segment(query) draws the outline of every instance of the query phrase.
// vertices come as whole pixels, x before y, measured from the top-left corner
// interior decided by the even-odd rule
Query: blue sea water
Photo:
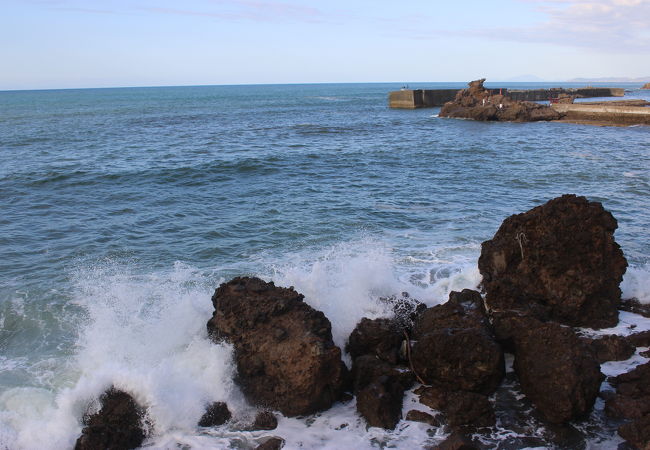
[[[481,242],[492,237],[503,219],[565,193],[575,193],[601,202],[619,221],[616,237],[631,265],[623,285],[624,294],[650,301],[650,127],[598,127],[559,123],[487,123],[437,118],[437,109],[389,110],[386,93],[401,86],[390,84],[167,87],[0,92],[0,448],[71,448],[81,428],[80,416],[108,384],[120,385],[149,406],[154,429],[150,444],[156,447],[244,447],[264,439],[264,435],[197,429],[196,424],[207,401],[226,400],[243,416],[251,412],[233,384],[229,348],[209,343],[204,326],[213,311],[209,296],[219,283],[237,275],[250,274],[294,286],[331,319],[335,341],[341,346],[360,317],[386,315],[377,298],[406,291],[432,305],[446,300],[449,290],[476,286],[481,279],[476,266]],[[283,418],[278,432],[292,448],[396,445],[402,449],[434,442],[441,434],[403,425],[394,433],[367,432],[352,410],[340,406],[335,412],[305,421]],[[638,90],[639,85],[620,85],[630,90],[625,97],[650,99],[650,92]],[[462,88],[464,83],[431,83],[422,87]],[[352,424],[334,433],[337,418]],[[533,88],[547,85],[510,83],[508,87]]]

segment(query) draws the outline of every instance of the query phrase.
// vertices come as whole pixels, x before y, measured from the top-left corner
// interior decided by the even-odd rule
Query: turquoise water
[[[157,416],[157,445],[219,446],[240,438],[202,435],[191,422],[202,404],[218,397],[238,402],[227,351],[205,340],[205,323],[211,314],[210,293],[220,282],[235,275],[253,274],[294,286],[332,319],[335,338],[340,346],[360,317],[384,314],[376,298],[407,290],[431,305],[445,300],[450,289],[475,286],[480,280],[476,267],[481,242],[491,237],[506,216],[526,210],[562,193],[576,193],[601,202],[620,222],[616,237],[631,265],[623,292],[650,301],[650,127],[611,128],[551,123],[486,123],[436,118],[438,109],[388,110],[387,93],[401,86],[389,84],[225,86],[0,92],[0,442],[13,449],[71,446],[79,429],[78,414],[107,383],[121,383],[146,401],[179,408],[178,417]],[[199,352],[193,345],[205,352],[217,352],[220,363],[197,374],[169,376]],[[42,442],[26,436],[44,423],[56,424],[52,439]],[[639,85],[621,85],[631,90],[625,97],[650,99],[650,92],[638,90]],[[186,401],[162,392],[185,388]],[[462,88],[464,83],[430,84],[423,87]],[[510,83],[509,87],[542,87],[546,85]],[[177,384],[162,387],[164,378]]]

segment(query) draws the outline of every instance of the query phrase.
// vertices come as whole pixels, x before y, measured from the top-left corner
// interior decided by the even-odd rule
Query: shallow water
[[[387,109],[387,92],[400,86],[375,84],[339,85],[241,86],[0,92],[0,448],[71,448],[80,430],[79,418],[97,395],[112,382],[128,390],[150,407],[155,448],[247,446],[269,434],[199,429],[195,426],[206,402],[227,400],[238,418],[252,413],[233,384],[230,349],[209,343],[204,326],[212,312],[210,296],[219,283],[235,275],[254,274],[295,288],[331,319],[336,343],[342,346],[359,318],[387,315],[377,298],[406,291],[430,305],[445,301],[450,290],[474,287],[481,281],[476,265],[481,242],[493,236],[504,217],[530,208],[562,193],[575,193],[603,203],[620,222],[616,236],[630,264],[623,286],[624,295],[650,302],[650,127],[606,128],[554,123],[485,123],[437,118],[437,109],[408,111]],[[393,446],[411,448],[439,440],[443,432],[403,421],[393,433],[366,428],[348,403],[319,416],[301,420],[282,418],[276,434],[286,439],[288,448]],[[650,92],[632,90],[629,97],[650,99]]]

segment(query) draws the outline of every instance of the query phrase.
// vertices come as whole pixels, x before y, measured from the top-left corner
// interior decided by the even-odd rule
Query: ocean
[[[226,400],[237,418],[254,415],[233,381],[234,369],[230,347],[209,342],[205,325],[213,311],[210,297],[219,284],[237,275],[254,275],[297,290],[330,319],[335,343],[342,347],[358,320],[389,315],[379,297],[407,293],[431,306],[446,301],[450,291],[477,287],[481,280],[477,265],[481,242],[492,237],[505,217],[525,211],[563,193],[574,193],[602,203],[618,220],[617,240],[630,264],[622,286],[624,296],[650,303],[650,127],[598,127],[561,123],[489,123],[437,118],[438,109],[389,110],[386,95],[400,84],[322,84],[300,85],[165,87],[0,92],[0,449],[71,449],[81,430],[81,416],[111,383],[129,392],[148,407],[153,432],[146,444],[152,448],[250,448],[271,435],[283,437],[287,448],[418,448],[441,441],[444,431],[402,420],[394,432],[366,428],[352,401],[310,418],[280,418],[279,429],[269,432],[238,431],[227,426],[203,430],[196,425],[207,403]],[[575,426],[587,436],[581,448],[608,448],[622,441],[613,431],[596,432],[599,411],[590,421]],[[495,442],[532,437],[543,443],[549,432],[533,421],[525,428],[496,427]],[[486,83],[486,87],[536,88],[554,86],[540,83]],[[639,91],[640,84],[617,84],[629,90],[625,97],[650,99],[650,91]],[[409,87],[462,88],[465,83],[428,83]],[[412,394],[405,399],[404,410],[421,408]],[[648,330],[649,323],[629,314],[624,319]]]

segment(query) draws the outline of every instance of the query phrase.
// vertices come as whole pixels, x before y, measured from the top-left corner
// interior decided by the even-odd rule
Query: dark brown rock
[[[422,388],[419,392],[419,396],[420,402],[433,409],[443,412],[445,420],[451,427],[455,427],[467,425],[478,427],[485,427],[494,425],[495,421],[495,415],[487,396],[472,392],[462,391],[449,391],[444,387],[433,385]]]
[[[463,118],[484,121],[511,121],[522,122],[556,120],[561,118],[561,114],[548,106],[532,102],[515,101],[504,95],[495,95],[483,87],[484,79],[469,82],[469,88],[459,91],[453,101],[445,103],[438,115],[441,117]]]
[[[478,448],[472,443],[471,439],[459,432],[454,432],[442,442],[438,445],[431,448],[431,450],[477,450]]]
[[[650,362],[638,366],[633,370],[627,373],[622,374],[609,380],[612,385],[616,387],[616,395],[606,401],[606,411],[610,416],[631,419],[639,419],[650,414]]]
[[[323,313],[312,308],[303,301],[304,297],[291,288],[282,288],[255,278],[234,278],[218,287],[212,299],[216,311],[208,324],[208,333],[216,340],[225,339],[233,344],[238,372],[237,381],[248,400],[255,404],[276,409],[288,416],[309,414],[329,408],[340,396],[346,375],[346,369],[341,360],[341,351],[333,344],[330,323]]]
[[[462,292],[451,291],[448,302],[427,309],[421,313],[415,324],[413,334],[413,339],[418,339],[429,332],[437,329],[452,328],[458,328],[462,329],[471,328],[483,329],[489,332],[489,323],[486,314],[482,298],[479,292],[465,288]]]
[[[393,379],[401,385],[404,390],[409,389],[415,381],[414,375],[406,366],[393,366],[380,359],[372,355],[363,355],[354,360],[351,374],[353,382],[353,392],[357,393],[362,389],[381,377],[387,377]]]
[[[357,325],[350,335],[347,347],[347,350],[353,359],[359,356],[368,354],[374,355],[378,358],[391,364],[397,364],[399,359],[398,355],[404,336],[398,324],[389,319],[372,319],[363,318]]]
[[[272,437],[256,447],[256,450],[279,450],[283,448],[284,446],[284,440],[280,438],[276,437]]]
[[[360,389],[357,395],[357,410],[364,418],[369,427],[378,427],[393,430],[401,418],[402,405],[404,389],[398,380],[386,376],[382,376],[372,382],[368,385]]]
[[[632,345],[636,347],[650,347],[650,331],[645,331],[643,332],[635,333],[630,335],[626,338],[628,342]]]
[[[141,446],[146,436],[144,430],[142,422],[144,411],[129,394],[111,387],[100,398],[101,408],[97,413],[84,417],[84,427],[81,435],[76,442],[75,450],[133,449]]]
[[[522,390],[545,420],[554,423],[563,423],[582,417],[591,411],[602,381],[604,377],[600,371],[600,366],[590,349],[571,329],[552,322],[542,323],[533,318],[515,317],[509,319],[510,324],[508,328],[513,338],[515,346],[515,354],[514,369],[520,381]]]
[[[494,391],[500,382],[505,371],[503,352],[492,336],[482,329],[470,328],[466,329],[454,328],[446,328],[431,331],[420,337],[413,346],[412,353],[412,361],[415,372],[427,383],[436,383],[441,384],[452,390],[464,390],[488,394]]]
[[[645,415],[644,417],[627,424],[621,425],[618,430],[618,434],[622,437],[635,448],[641,450],[650,450],[650,415]]]
[[[418,300],[411,297],[408,292],[402,292],[400,296],[381,297],[379,300],[390,305],[395,315],[392,321],[398,325],[399,329],[404,330],[410,333],[412,327],[419,314],[426,309],[426,305]]]
[[[278,424],[277,418],[272,412],[268,411],[260,411],[256,416],[254,422],[251,427],[252,430],[273,430],[277,428]]]
[[[231,414],[226,403],[222,402],[215,402],[209,405],[204,414],[199,421],[198,425],[202,427],[209,427],[218,426],[223,424],[227,422],[231,418]]]
[[[627,338],[623,336],[613,335],[608,335],[593,339],[585,338],[584,340],[591,348],[599,363],[603,363],[609,361],[620,361],[629,359],[635,352],[635,346],[631,344]]]
[[[623,299],[620,304],[619,309],[641,315],[647,318],[650,318],[650,304],[644,304],[640,303],[638,299],[634,298],[629,299]]]
[[[404,420],[425,423],[434,427],[438,427],[442,425],[440,421],[437,417],[432,416],[432,415],[422,411],[416,410],[409,410]]]
[[[597,328],[613,326],[618,322],[618,308],[621,292],[619,288],[627,263],[619,246],[612,236],[618,224],[613,216],[598,203],[573,195],[564,195],[524,213],[511,216],[505,220],[493,238],[483,243],[479,264],[486,296],[486,304],[490,310],[500,311],[514,309],[530,314],[542,320],[553,320],[564,324]]]

